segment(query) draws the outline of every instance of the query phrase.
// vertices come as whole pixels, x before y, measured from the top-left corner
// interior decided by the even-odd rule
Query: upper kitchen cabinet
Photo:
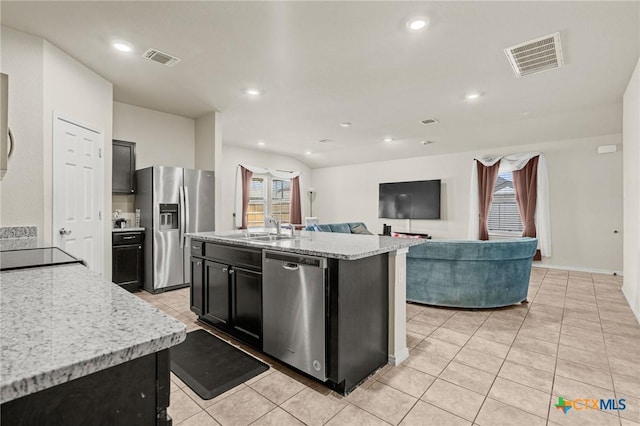
[[[112,150],[113,154],[112,185],[112,193],[117,194],[135,194],[135,184],[134,175],[136,167],[135,142],[130,142],[117,140],[113,140]]]

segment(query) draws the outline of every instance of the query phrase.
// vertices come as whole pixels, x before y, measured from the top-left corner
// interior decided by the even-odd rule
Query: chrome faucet
[[[281,233],[281,220],[278,219],[274,217],[266,217],[265,220],[266,224],[269,224],[269,226],[275,226],[277,235],[280,235]]]

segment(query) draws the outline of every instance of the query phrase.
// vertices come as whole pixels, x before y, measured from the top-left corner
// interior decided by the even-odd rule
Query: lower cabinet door
[[[126,246],[114,246],[112,249],[112,278],[113,282],[120,285],[135,286],[140,286],[142,282],[143,254],[142,245],[128,245]]]
[[[201,316],[203,312],[204,296],[204,260],[192,257],[190,265],[191,270],[190,295],[190,310]]]
[[[262,274],[240,268],[233,267],[232,272],[232,325],[236,333],[240,333],[255,344],[260,344],[262,337]]]
[[[229,266],[225,264],[209,261],[205,261],[204,265],[205,269],[204,274],[205,279],[204,283],[206,287],[204,309],[204,317],[213,323],[222,324],[228,324],[229,320]]]

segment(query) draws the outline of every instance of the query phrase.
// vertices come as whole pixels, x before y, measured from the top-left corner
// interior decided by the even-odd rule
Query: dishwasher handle
[[[294,271],[299,269],[299,265],[295,263],[282,263],[282,267],[287,270]]]
[[[315,256],[311,256],[288,253],[285,253],[278,251],[263,250],[263,267],[265,262],[268,261],[273,262],[273,265],[281,265],[283,269],[292,270],[306,269],[310,267],[313,268],[327,269],[327,258]]]

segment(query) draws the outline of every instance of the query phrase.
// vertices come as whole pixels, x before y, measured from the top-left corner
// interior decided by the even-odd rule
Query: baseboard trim
[[[600,274],[607,275],[614,275],[623,276],[622,271],[604,270],[599,269],[585,268],[572,266],[568,266],[556,265],[540,263],[533,263],[532,267],[536,268],[551,269],[566,270],[584,272]]]
[[[409,353],[408,348],[404,348],[404,349],[400,351],[394,356],[390,354],[388,356],[388,363],[394,366],[396,366],[400,364],[405,361],[409,357]]]

